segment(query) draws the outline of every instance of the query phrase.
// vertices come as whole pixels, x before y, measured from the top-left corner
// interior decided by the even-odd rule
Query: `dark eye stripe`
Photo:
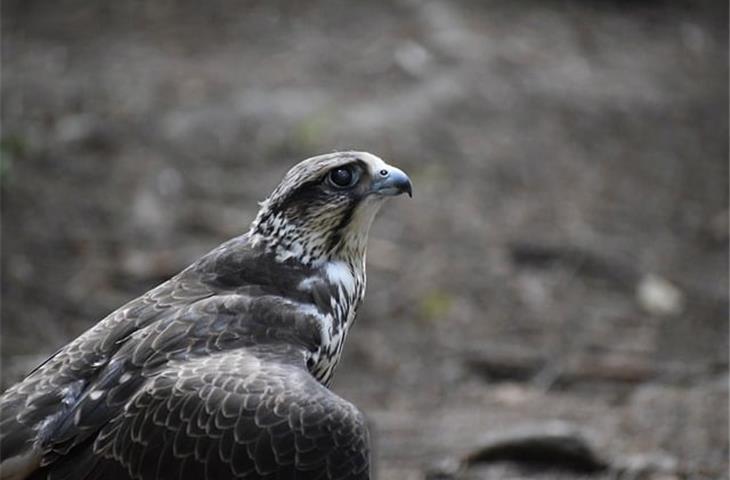
[[[285,211],[293,208],[301,210],[305,210],[318,203],[326,203],[332,201],[330,195],[334,189],[343,192],[352,192],[346,187],[341,187],[333,185],[329,179],[331,173],[335,170],[343,168],[348,168],[353,172],[356,177],[351,186],[356,185],[367,173],[367,166],[363,160],[356,159],[353,161],[336,167],[332,167],[317,177],[310,177],[312,180],[305,181],[295,188],[283,195],[279,196],[270,206],[272,212]]]
[[[309,181],[301,184],[287,195],[279,199],[272,207],[272,211],[283,211],[288,209],[293,206],[306,206],[322,200],[320,181]]]

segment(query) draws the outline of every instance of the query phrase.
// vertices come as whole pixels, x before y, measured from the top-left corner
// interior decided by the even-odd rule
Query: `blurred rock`
[[[495,386],[494,393],[495,398],[503,404],[513,406],[523,404],[525,403],[533,396],[531,391],[522,385],[514,383],[505,383]]]
[[[406,72],[415,77],[419,77],[426,73],[431,59],[431,55],[426,48],[416,42],[410,40],[403,43],[397,47],[394,53],[396,64]]]
[[[484,440],[482,445],[463,459],[465,465],[474,465],[480,463],[513,462],[540,469],[553,469],[589,473],[601,472],[609,468],[607,461],[598,454],[586,439],[584,434],[577,426],[562,422],[531,425],[493,435]]]
[[[509,244],[510,258],[517,267],[540,269],[562,268],[568,270],[574,275],[579,275],[587,279],[594,279],[603,281],[616,288],[624,289],[635,281],[636,273],[630,266],[608,256],[605,252],[595,251],[569,245],[552,245],[533,242],[516,241]]]
[[[490,346],[479,350],[466,352],[465,363],[471,370],[491,382],[502,381],[525,381],[530,379],[540,371],[546,363],[546,359],[536,352],[532,352],[527,349],[521,349],[513,346],[505,347]]]
[[[633,355],[618,354],[610,355],[588,355],[577,358],[567,364],[558,375],[555,381],[558,385],[565,387],[581,382],[611,382],[633,384],[645,382],[659,375],[656,367],[647,361],[646,357]]]
[[[458,475],[459,471],[463,469],[463,465],[458,460],[451,458],[437,460],[432,465],[428,467],[425,476],[426,480],[449,480],[454,478]]]
[[[650,314],[659,316],[676,315],[683,311],[685,303],[685,297],[683,292],[677,287],[667,280],[659,276],[653,274],[649,274],[642,278],[637,287],[636,294],[637,300],[642,308]]]
[[[58,141],[65,143],[77,142],[89,137],[94,131],[96,124],[96,120],[92,115],[86,114],[78,114],[76,115],[68,115],[61,118],[58,122],[56,129],[56,136]]]
[[[648,478],[651,480],[670,480],[679,478],[677,470],[679,466],[677,459],[663,452],[651,452],[653,453],[636,454],[632,454],[624,456],[617,461],[613,469],[621,475],[626,475],[632,478]]]
[[[62,116],[57,122],[55,129],[55,140],[62,144],[80,145],[88,149],[108,153],[114,148],[117,142],[113,137],[113,133],[103,125],[100,118],[92,114],[84,113]]]

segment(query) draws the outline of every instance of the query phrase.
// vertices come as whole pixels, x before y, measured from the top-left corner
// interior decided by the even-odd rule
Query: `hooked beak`
[[[401,170],[395,167],[388,166],[374,173],[374,179],[372,183],[372,192],[382,195],[391,196],[395,196],[405,192],[412,198],[412,185],[409,177]]]

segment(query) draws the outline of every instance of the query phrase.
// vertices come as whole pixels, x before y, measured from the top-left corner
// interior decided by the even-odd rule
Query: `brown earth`
[[[367,149],[406,169],[415,181],[415,198],[392,201],[373,228],[369,254],[369,291],[337,376],[335,390],[361,407],[372,421],[378,478],[398,480],[429,478],[728,478],[728,148],[727,3],[718,1],[384,1],[116,2],[7,0],[2,11],[2,380],[4,387],[110,311],[162,281],[218,243],[247,229],[257,206],[291,164],[316,153],[348,148]],[[528,444],[556,427],[578,432],[608,467],[584,472],[542,443],[534,450],[548,455],[547,465],[532,458],[514,459]],[[577,438],[571,433],[553,442],[562,448]],[[456,471],[457,461],[470,458],[470,467]]]

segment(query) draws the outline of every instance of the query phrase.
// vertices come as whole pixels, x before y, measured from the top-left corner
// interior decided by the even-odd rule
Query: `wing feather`
[[[93,443],[80,445],[66,454],[62,461],[45,467],[48,478],[107,479],[111,480],[133,478],[140,480],[250,478],[265,480],[297,478],[320,478],[324,480],[359,480],[369,478],[368,434],[364,418],[356,408],[321,385],[303,367],[303,353],[282,344],[285,355],[276,354],[270,349],[263,351],[244,349],[170,363],[130,400],[126,409],[100,430]],[[69,471],[69,462],[77,466],[72,477],[63,477],[55,474]]]

